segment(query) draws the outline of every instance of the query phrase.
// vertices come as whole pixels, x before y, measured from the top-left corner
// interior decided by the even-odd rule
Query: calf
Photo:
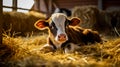
[[[41,30],[48,29],[49,34],[48,39],[48,43],[43,47],[45,48],[47,47],[48,49],[48,47],[53,50],[55,50],[61,48],[66,49],[64,48],[71,49],[73,50],[74,48],[74,46],[79,45],[85,45],[89,43],[101,42],[101,38],[100,37],[96,31],[92,31],[91,29],[86,29],[76,26],[80,23],[80,19],[78,18],[67,19],[66,15],[65,15],[61,13],[55,13],[49,18],[51,19],[44,21],[46,20],[39,20],[34,24],[37,29]]]

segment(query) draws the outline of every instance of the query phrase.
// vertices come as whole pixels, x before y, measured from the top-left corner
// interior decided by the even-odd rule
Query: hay
[[[33,32],[38,31],[34,26],[34,23],[39,19],[46,19],[46,18],[45,14],[34,12],[33,11],[28,13],[14,12],[4,12],[3,15],[3,29],[6,31],[10,29],[11,34],[14,32],[18,32],[22,34],[24,34],[28,32],[32,32],[33,30]]]
[[[80,18],[82,22],[80,24],[81,27],[88,28],[95,30],[96,30],[100,33],[106,35],[110,35],[115,36],[115,33],[114,35],[113,29],[111,23],[111,19],[115,12],[116,13],[119,15],[119,16],[116,16],[116,18],[120,18],[120,11],[119,12],[115,11],[114,13],[111,12],[107,13],[109,12],[99,10],[96,6],[78,6],[80,7],[75,7],[72,12],[72,17],[79,17]],[[118,23],[120,26],[119,22],[120,24],[120,19],[116,19],[118,20]],[[118,28],[118,25],[117,27],[119,30],[120,28]]]
[[[76,51],[76,52],[69,54],[65,54],[59,50],[53,53],[52,52],[46,53],[40,51],[40,49],[46,42],[46,35],[41,36],[31,37],[27,39],[22,38],[20,37],[14,38],[4,34],[3,41],[3,45],[0,46],[0,66],[5,67],[78,67],[76,66],[81,67],[119,67],[120,63],[120,38],[109,40],[106,42],[102,44],[97,43],[92,45],[83,46],[77,50]]]
[[[99,10],[94,6],[83,6],[79,7],[75,7],[72,12],[72,17],[79,17],[82,21],[82,23],[80,24],[82,27],[89,28],[93,28],[91,27],[95,24],[96,20],[96,15],[99,14]],[[91,26],[91,24],[92,24],[92,25]]]

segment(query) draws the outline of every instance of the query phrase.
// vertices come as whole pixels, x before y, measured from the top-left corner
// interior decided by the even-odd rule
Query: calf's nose
[[[66,35],[65,34],[61,34],[59,35],[58,36],[58,40],[61,41],[66,41]]]

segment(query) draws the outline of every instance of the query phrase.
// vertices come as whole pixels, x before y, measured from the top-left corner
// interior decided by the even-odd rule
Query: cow
[[[52,51],[56,51],[58,49],[62,49],[66,51],[64,52],[74,51],[75,48],[82,45],[86,45],[90,43],[102,42],[100,41],[102,41],[100,36],[99,35],[97,31],[93,31],[90,29],[86,29],[82,28],[79,26],[78,26],[81,21],[79,18],[75,17],[71,18],[73,19],[68,19],[66,15],[62,13],[56,13],[52,14],[50,18],[48,19],[50,20],[37,20],[39,21],[35,22],[34,26],[38,29],[41,30],[48,29],[49,37],[48,35],[47,44],[41,49],[50,49]]]

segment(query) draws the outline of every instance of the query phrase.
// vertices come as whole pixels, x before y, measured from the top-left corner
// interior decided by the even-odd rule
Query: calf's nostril
[[[60,38],[60,35],[57,37]]]
[[[65,34],[63,37],[66,38]]]

